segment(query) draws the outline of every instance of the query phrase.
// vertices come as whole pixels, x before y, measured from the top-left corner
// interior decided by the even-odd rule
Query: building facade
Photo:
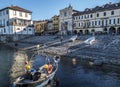
[[[73,29],[73,16],[72,15],[77,12],[79,11],[73,10],[73,8],[70,4],[69,6],[59,11],[61,12],[58,14],[60,14],[59,19],[59,28],[62,34],[72,33]]]
[[[34,25],[35,30],[35,34],[40,35],[44,33],[46,30],[47,32],[48,24],[47,26],[48,20],[42,20],[40,21],[36,21]]]
[[[34,28],[32,24],[31,16],[32,12],[30,11],[17,6],[9,6],[11,7],[7,7],[0,10],[0,34],[26,34],[26,35],[30,34],[34,34]]]
[[[47,25],[47,30],[49,31],[53,30],[53,24],[52,20],[48,20]]]
[[[113,3],[115,4],[110,3],[108,4],[106,4],[102,6],[95,6],[97,7],[90,9],[91,8],[87,8],[83,11],[73,14],[74,28],[75,29],[73,29],[75,33],[83,34],[98,33],[100,32],[105,33],[116,34],[114,33],[119,34],[120,34],[120,3]]]
[[[52,29],[55,30],[59,31],[59,16],[56,15],[52,17],[52,21],[53,25]]]

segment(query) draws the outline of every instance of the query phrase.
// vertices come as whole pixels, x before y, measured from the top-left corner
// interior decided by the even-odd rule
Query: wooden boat
[[[58,68],[58,66],[59,58],[55,59],[57,58],[53,58],[53,63],[51,63],[52,67],[52,70],[49,70],[49,72],[45,72],[45,68],[44,70],[45,65],[44,65],[40,67],[39,68],[38,70],[34,70],[34,69],[30,71],[30,74],[28,75],[25,74],[17,78],[13,84],[12,87],[42,87],[48,84],[54,77]]]

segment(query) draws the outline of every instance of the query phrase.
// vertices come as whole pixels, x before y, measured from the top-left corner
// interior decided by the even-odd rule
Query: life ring
[[[52,73],[53,68],[51,64],[49,64],[47,70],[48,74]]]

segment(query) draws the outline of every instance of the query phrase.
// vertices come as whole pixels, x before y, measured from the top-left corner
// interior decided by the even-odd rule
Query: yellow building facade
[[[35,30],[35,34],[40,35],[44,33],[47,29],[47,22],[49,21],[43,20],[41,21],[36,21],[34,24]]]
[[[52,29],[54,30],[58,30],[59,32],[59,16],[56,15],[52,17],[52,22],[53,24]]]

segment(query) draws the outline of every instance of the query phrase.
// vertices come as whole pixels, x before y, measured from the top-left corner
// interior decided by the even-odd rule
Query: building
[[[36,36],[37,35],[40,35],[46,32],[44,31],[47,31],[48,25],[47,26],[48,20],[42,20],[40,21],[36,21],[34,25],[35,31]]]
[[[13,34],[22,34],[29,35],[34,34],[34,28],[32,24],[32,20],[31,18],[32,12],[23,8],[16,6],[9,6],[11,7],[7,7],[0,10],[0,34],[4,34],[2,35],[6,34],[4,35],[8,34],[12,35]]]
[[[53,25],[52,29],[55,30],[59,31],[59,16],[56,15],[52,17],[52,21]]]
[[[48,20],[47,25],[47,30],[49,31],[53,30],[52,27],[53,29],[53,24],[52,20]]]
[[[78,12],[74,14],[73,15],[74,29],[73,29],[75,33],[83,34],[98,33],[102,32],[103,33],[108,33],[113,34],[117,33],[115,34],[120,34],[120,3],[108,3],[110,4],[106,4],[102,6],[97,6],[94,8],[87,8],[83,11]]]
[[[69,6],[59,11],[61,12],[58,14],[60,14],[59,19],[59,28],[61,32],[61,34],[63,34],[72,33],[73,29],[73,16],[72,15],[77,12],[79,11],[73,10],[73,8],[70,4]]]

